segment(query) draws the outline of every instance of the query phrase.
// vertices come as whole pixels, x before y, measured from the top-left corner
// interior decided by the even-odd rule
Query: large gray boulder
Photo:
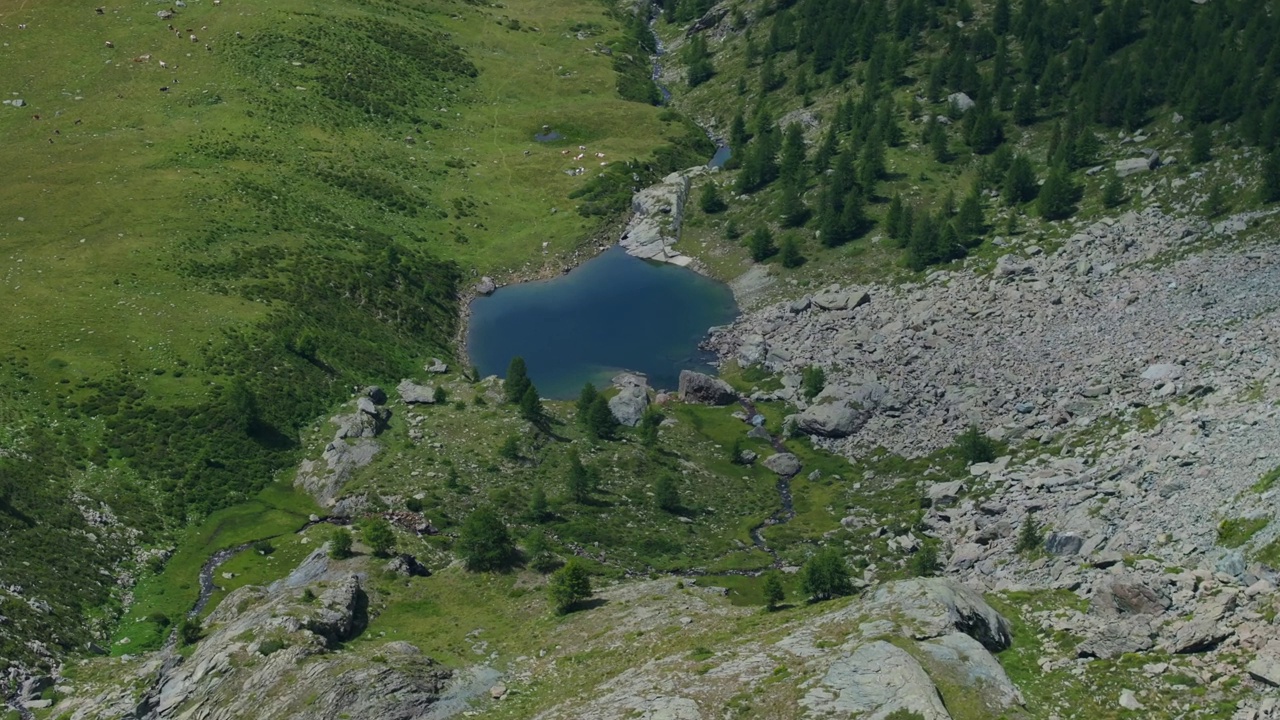
[[[871,414],[852,400],[813,405],[795,416],[796,427],[806,434],[832,438],[841,438],[851,435],[861,428]]]
[[[369,464],[381,447],[376,441],[366,438],[361,438],[351,442],[341,439],[336,439],[327,445],[319,461],[309,459],[301,462],[294,484],[312,496],[320,504],[326,506],[331,505],[345,483],[349,480],[356,470]]]
[[[1247,667],[1247,672],[1258,680],[1272,686],[1280,686],[1280,639],[1273,639],[1257,654]]]
[[[1151,615],[1160,615],[1168,608],[1169,602],[1134,576],[1127,575],[1118,577],[1109,577],[1103,580],[1095,594],[1095,606],[1099,612],[1105,615],[1136,614]]]
[[[1076,648],[1076,652],[1079,657],[1093,657],[1103,659],[1115,658],[1123,654],[1139,652],[1151,649],[1154,645],[1153,638],[1153,631],[1149,617],[1135,616],[1111,620],[1103,624],[1087,636]]]
[[[485,276],[473,287],[478,294],[487,296],[496,291],[496,284],[492,278],[487,276]]]
[[[812,304],[820,309],[829,311],[846,310],[854,309],[870,302],[870,295],[864,290],[857,289],[837,290],[831,289],[819,293],[811,298]]]
[[[881,639],[862,645],[848,655],[833,662],[818,686],[810,690],[800,702],[815,715],[827,717],[882,719],[897,711],[913,713],[925,720],[951,720],[937,688],[919,663],[906,651]]]
[[[1009,622],[988,604],[979,592],[950,578],[917,578],[880,586],[873,597],[873,606],[894,611],[903,622],[906,631],[914,638],[920,640],[938,637],[957,631],[967,634],[989,651],[996,652],[1008,648],[1012,639]]]
[[[737,401],[738,395],[728,383],[722,380],[705,374],[683,369],[680,374],[678,388],[679,398],[682,402],[699,404],[716,405],[726,405]]]
[[[435,402],[434,395],[434,387],[427,385],[419,385],[407,379],[403,379],[397,386],[397,391],[400,396],[401,400],[407,404],[432,404]]]
[[[649,404],[649,400],[647,380],[641,376],[629,373],[624,373],[614,378],[613,382],[619,389],[618,394],[608,400],[608,407],[617,421],[622,424],[631,427],[638,426]]]
[[[1126,177],[1135,174],[1147,172],[1155,169],[1159,164],[1159,155],[1145,157],[1120,160],[1115,162],[1115,172],[1120,177]]]
[[[975,696],[986,708],[985,717],[1000,717],[1008,710],[1026,704],[1023,695],[1013,683],[997,660],[979,643],[968,635],[961,633],[953,633],[922,642],[919,646],[925,653],[931,677],[948,676]]]
[[[788,477],[794,476],[800,472],[802,465],[798,457],[791,453],[777,453],[765,459],[761,464],[765,467],[781,476]]]

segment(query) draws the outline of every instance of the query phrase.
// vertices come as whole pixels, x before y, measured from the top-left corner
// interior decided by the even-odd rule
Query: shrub
[[[1016,547],[1017,551],[1024,554],[1038,552],[1044,540],[1042,530],[1032,514],[1028,513],[1020,529]]]
[[[375,556],[387,557],[396,544],[396,537],[390,523],[381,517],[368,520],[364,523],[361,531],[362,539],[370,548]]]
[[[571,558],[566,565],[553,574],[548,585],[548,591],[554,611],[560,615],[567,614],[579,603],[592,595],[589,575],[584,565],[576,558]]]
[[[353,538],[351,532],[345,528],[337,528],[331,533],[329,541],[330,545],[329,556],[334,559],[342,559],[349,558],[352,553]]]
[[[852,594],[853,589],[848,566],[840,552],[833,548],[826,548],[808,560],[801,571],[802,590],[814,601],[826,600],[834,597]]]
[[[275,549],[273,545],[269,540],[263,539],[264,540],[259,540],[253,543],[252,548],[253,551],[261,555],[269,555],[273,553]]]
[[[491,571],[507,569],[515,558],[515,548],[506,526],[492,509],[482,508],[471,513],[462,526],[457,544],[457,548],[469,571]]]
[[[992,440],[984,435],[976,425],[971,425],[957,438],[956,446],[960,456],[967,464],[992,462],[996,456],[996,445]]]

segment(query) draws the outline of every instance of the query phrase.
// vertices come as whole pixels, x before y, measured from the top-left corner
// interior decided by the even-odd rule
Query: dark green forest
[[[914,270],[963,257],[985,232],[980,194],[996,191],[1002,203],[1032,211],[1048,221],[1072,217],[1083,192],[1077,171],[1101,163],[1102,134],[1138,131],[1164,112],[1176,112],[1206,143],[1210,128],[1227,130],[1235,142],[1259,147],[1267,154],[1258,202],[1280,200],[1280,100],[1277,96],[1280,55],[1280,11],[1268,0],[1231,0],[1204,4],[1135,0],[1044,0],[980,2],[969,0],[769,0],[754,6],[751,19],[740,6],[726,20],[740,38],[749,71],[734,79],[743,102],[729,124],[738,193],[751,193],[776,185],[782,226],[817,229],[822,245],[834,248],[864,235],[874,226],[867,205],[885,205],[881,228],[904,249],[905,263]],[[936,163],[979,162],[978,182],[928,206],[914,207],[886,194],[885,181],[895,180],[886,169],[885,151],[915,141]],[[774,116],[790,108],[782,98],[798,98],[804,106],[832,93],[840,99],[815,148],[806,154],[803,142],[786,143]],[[689,86],[700,86],[717,73],[715,56],[698,34],[686,47]],[[711,0],[662,0],[659,11],[665,21],[689,24],[714,11]],[[1029,157],[1008,142],[1015,132],[1044,125],[1049,139]],[[1202,163],[1207,150],[1190,159]]]

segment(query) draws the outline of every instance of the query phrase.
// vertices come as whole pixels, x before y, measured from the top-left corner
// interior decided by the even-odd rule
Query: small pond
[[[616,245],[567,274],[550,280],[512,285],[472,302],[468,344],[469,357],[483,375],[504,375],[512,356],[523,355],[530,375],[543,397],[573,399],[588,380],[603,388],[617,371],[630,370],[645,373],[655,388],[675,389],[681,369],[709,370],[710,355],[696,347],[711,326],[728,324],[739,312],[729,287],[685,268],[636,259]]]
[[[715,168],[724,166],[732,156],[732,151],[730,147],[726,145],[722,145],[717,147],[716,151],[711,159],[708,163],[708,167]]]

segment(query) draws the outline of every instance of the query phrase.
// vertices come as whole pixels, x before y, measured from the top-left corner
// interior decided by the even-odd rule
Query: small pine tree
[[[965,244],[971,246],[972,241],[981,238],[985,228],[985,219],[984,219],[981,199],[975,187],[965,198],[961,203],[955,221],[956,230]]]
[[[580,426],[587,427],[591,407],[599,393],[592,383],[588,382],[583,386],[576,404],[576,420]]]
[[[681,508],[681,502],[677,486],[673,477],[667,474],[662,474],[656,481],[654,487],[654,498],[656,506],[661,510],[673,514],[678,513]]]
[[[993,441],[980,431],[977,425],[971,425],[957,437],[956,446],[962,459],[968,464],[993,462],[996,456],[996,447]]]
[[[886,232],[891,239],[897,240],[901,240],[903,235],[903,221],[905,214],[905,208],[900,194],[896,193],[891,198],[889,207],[886,213],[884,224]]]
[[[199,619],[187,617],[180,622],[178,629],[178,635],[181,646],[187,646],[192,645],[199,641],[203,636],[203,628]]]
[[[1041,216],[1047,220],[1063,220],[1074,214],[1076,210],[1076,200],[1078,196],[1078,188],[1072,181],[1067,170],[1063,165],[1053,167],[1038,195],[1038,208]]]
[[[504,383],[504,387],[506,398],[509,403],[516,404],[521,402],[527,390],[532,384],[528,376],[526,364],[522,356],[514,356],[510,362]]]
[[[951,158],[946,131],[943,125],[935,120],[930,124],[928,142],[935,161],[946,164]]]
[[[448,392],[443,386],[437,385],[434,390],[433,395],[434,404],[443,405],[448,402]]]
[[[1125,200],[1125,193],[1123,184],[1118,175],[1112,173],[1108,178],[1103,186],[1101,198],[1103,205],[1108,208],[1113,208],[1122,204]]]
[[[826,382],[825,370],[820,366],[816,365],[812,365],[805,368],[802,373],[802,391],[806,400],[812,400],[824,389]]]
[[[727,204],[720,195],[717,184],[713,179],[704,184],[700,195],[699,202],[702,211],[707,214],[716,214],[722,212],[727,209]]]
[[[748,236],[747,245],[753,261],[758,262],[762,262],[778,252],[774,242],[772,234],[766,227],[759,227]]]
[[[472,512],[467,518],[460,530],[457,548],[468,570],[475,571],[491,571],[504,569],[510,565],[515,556],[515,548],[506,525],[492,509],[481,508]]]
[[[545,574],[553,571],[560,566],[559,558],[552,552],[545,532],[541,530],[534,530],[529,533],[524,542],[524,548],[529,566],[536,571]]]
[[[519,440],[516,435],[509,435],[505,440],[499,451],[499,455],[502,459],[514,462],[520,459],[520,453]]]
[[[1270,203],[1280,201],[1280,143],[1277,143],[1265,160],[1262,173],[1262,181],[1260,189],[1260,199],[1265,203]]]
[[[1207,124],[1201,123],[1196,126],[1192,133],[1190,145],[1190,161],[1196,164],[1201,164],[1207,162],[1211,159],[1211,147],[1212,137],[1210,128]]]
[[[651,407],[647,409],[642,417],[638,427],[639,434],[643,445],[650,448],[655,447],[659,441],[659,429],[664,418],[662,414]]]
[[[545,492],[540,485],[534,487],[530,494],[527,516],[532,522],[541,522],[547,519],[550,515],[549,503]]]
[[[590,577],[588,571],[578,558],[571,558],[564,566],[553,574],[548,584],[548,592],[555,614],[562,615],[569,613],[579,603],[591,597],[593,592],[590,583]]]
[[[1202,206],[1202,213],[1209,218],[1217,218],[1226,212],[1227,208],[1227,199],[1220,185],[1214,184],[1210,189],[1209,193]]]
[[[388,521],[380,517],[371,519],[364,523],[361,529],[361,536],[364,543],[369,546],[375,556],[380,557],[387,557],[396,544],[396,539],[393,529]]]
[[[931,538],[924,541],[921,546],[909,561],[909,568],[913,575],[919,577],[930,577],[936,575],[941,568],[938,555],[937,541]]]
[[[542,422],[545,418],[545,413],[537,389],[530,383],[527,387],[524,394],[520,400],[520,413],[523,418],[528,421],[535,424]]]
[[[329,552],[329,556],[334,559],[344,559],[350,557],[352,552],[353,538],[351,532],[345,528],[337,528],[331,534],[329,540],[330,545]]]
[[[1029,159],[1021,155],[1015,155],[1011,161],[1003,183],[1002,195],[1007,205],[1016,205],[1034,199],[1039,190],[1037,178]]]
[[[579,454],[575,451],[570,451],[569,458],[569,468],[566,480],[566,487],[569,498],[573,501],[581,504],[589,501],[592,488],[592,481],[591,474],[582,462]]]
[[[607,399],[602,395],[597,395],[593,401],[588,414],[587,429],[595,438],[605,440],[613,438],[617,432],[618,422],[609,407]]]
[[[785,598],[785,591],[780,574],[776,571],[769,571],[765,576],[763,588],[763,593],[766,609],[773,612]]]
[[[780,253],[781,264],[786,268],[790,269],[799,267],[805,262],[805,258],[800,250],[798,242],[794,235],[789,234],[784,237],[781,248]]]
[[[1044,540],[1042,530],[1032,514],[1028,513],[1020,529],[1016,547],[1016,550],[1021,553],[1032,553],[1039,550]]]
[[[852,594],[853,590],[849,569],[842,554],[834,548],[826,548],[808,560],[801,571],[802,589],[814,601],[826,600],[834,597]]]

